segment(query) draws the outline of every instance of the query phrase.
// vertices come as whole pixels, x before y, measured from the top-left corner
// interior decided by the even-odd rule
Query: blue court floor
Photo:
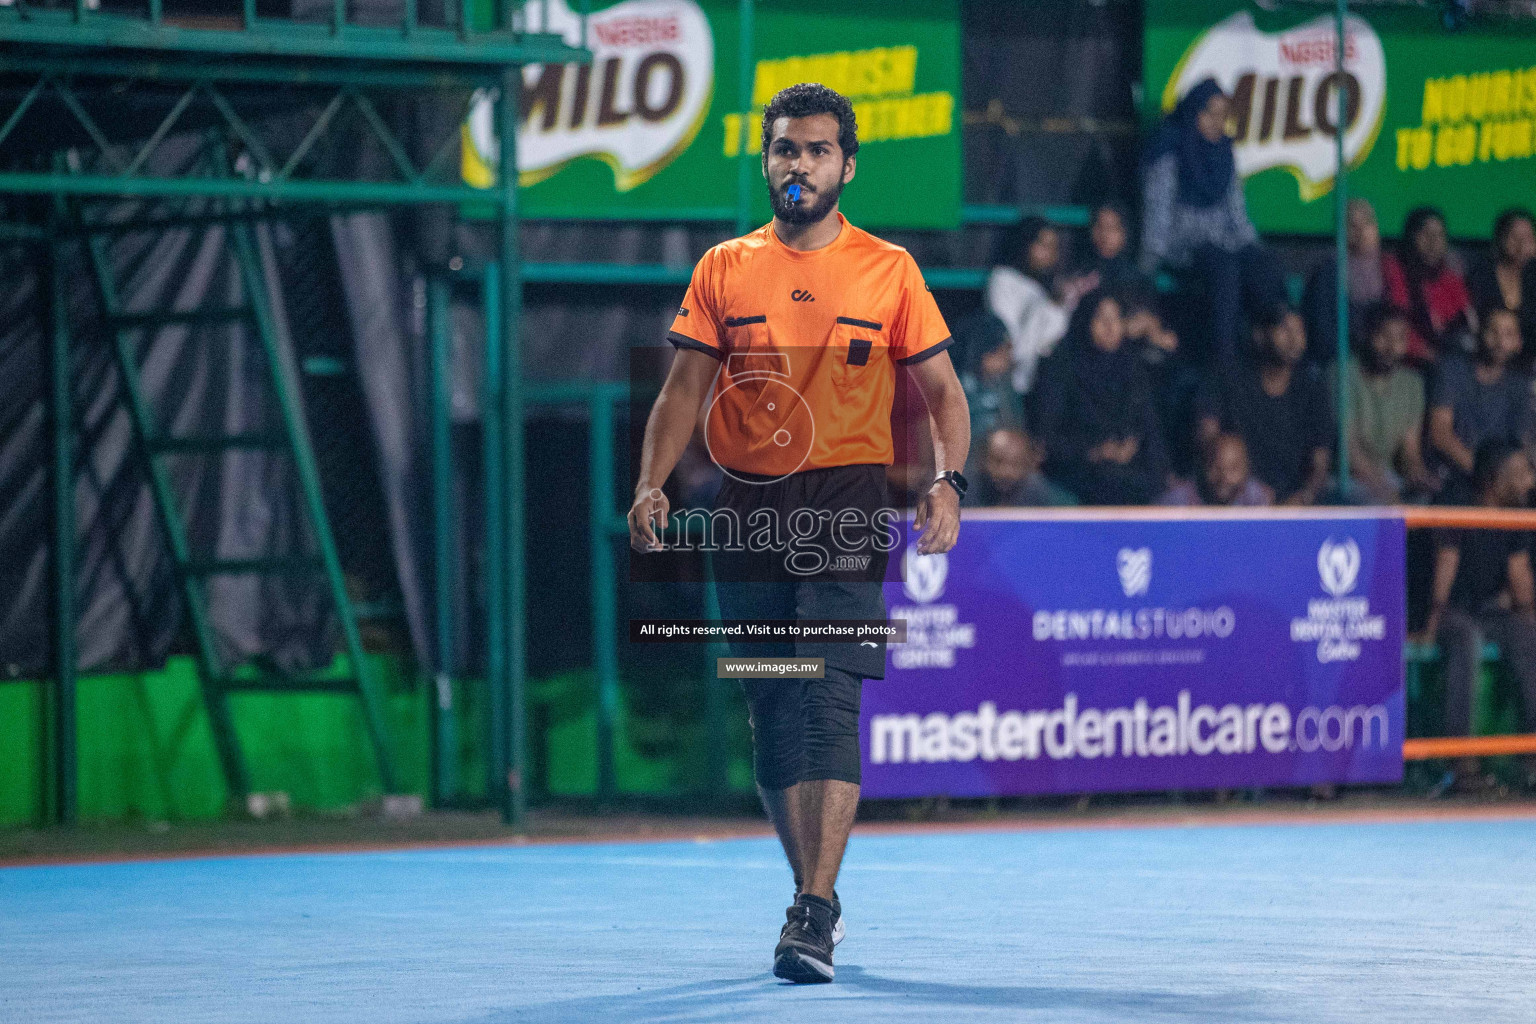
[[[849,925],[832,986],[790,988],[769,975],[771,952],[793,884],[772,840],[498,847],[382,853],[303,855],[0,869],[0,1020],[7,1022],[176,1022],[334,1024],[694,1021],[874,1022],[888,1020],[1090,1022],[1536,1022],[1536,820],[1486,821],[855,835],[840,888]]]

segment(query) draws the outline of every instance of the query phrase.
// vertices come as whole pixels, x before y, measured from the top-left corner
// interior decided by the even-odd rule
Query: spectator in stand
[[[1317,503],[1327,485],[1334,421],[1321,378],[1301,362],[1306,348],[1305,330],[1299,315],[1284,307],[1276,307],[1253,329],[1253,359],[1231,374],[1209,374],[1197,399],[1197,431],[1202,451],[1209,447],[1221,432],[1234,432],[1246,441],[1255,476],[1273,491],[1279,504],[1297,506]]]
[[[1129,255],[1127,219],[1122,208],[1113,204],[1102,204],[1094,210],[1090,224],[1090,257],[1081,264],[1069,287],[1080,295],[1096,289],[1107,289],[1119,300],[1125,320],[1127,339],[1137,343],[1149,364],[1159,366],[1178,352],[1178,336],[1166,326],[1159,312],[1155,285],[1151,278],[1140,271]]]
[[[1066,330],[1070,310],[1054,292],[1061,261],[1061,237],[1057,229],[1041,218],[1031,217],[1003,231],[986,285],[985,306],[1003,323],[1012,344],[1014,389],[1021,395],[1028,394],[1034,384],[1038,362],[1052,352]]]
[[[1128,220],[1121,207],[1105,203],[1094,210],[1090,224],[1091,255],[1078,269],[1076,283],[1083,292],[1096,288],[1108,288],[1121,302],[1128,344],[1142,357],[1150,374],[1166,447],[1174,472],[1188,472],[1193,469],[1194,456],[1186,442],[1192,433],[1191,404],[1200,377],[1181,352],[1177,334],[1169,328],[1161,314],[1155,285],[1151,278],[1141,272],[1131,258],[1128,237]]]
[[[1175,271],[1193,270],[1203,294],[1200,321],[1211,326],[1210,348],[1220,365],[1230,367],[1236,362],[1243,314],[1270,308],[1284,299],[1284,282],[1274,255],[1259,243],[1257,232],[1248,218],[1241,181],[1237,176],[1231,139],[1226,130],[1231,104],[1214,79],[1206,78],[1189,90],[1161,125],[1147,152],[1144,174],[1144,223],[1140,270],[1150,277],[1163,267]]]
[[[995,429],[983,437],[980,471],[964,503],[970,507],[1016,506],[1057,507],[1078,505],[1075,497],[1046,478],[1041,471],[1043,452],[1037,442],[1021,429],[1012,427]]]
[[[1273,504],[1274,496],[1272,490],[1252,476],[1246,443],[1236,434],[1218,433],[1207,448],[1199,476],[1195,482],[1179,481],[1163,495],[1160,504],[1167,506],[1265,506]]]
[[[959,356],[960,370],[959,377],[969,404],[972,438],[983,438],[999,427],[1019,427],[1025,422],[1021,395],[1013,388],[1012,342],[1004,326],[990,311],[980,310],[962,322],[956,333],[962,346]]]
[[[1476,360],[1449,353],[1436,367],[1430,388],[1428,432],[1430,467],[1442,482],[1441,495],[1450,504],[1465,504],[1475,497],[1472,485],[1474,454],[1486,442],[1498,440],[1519,446],[1527,443],[1532,427],[1530,378],[1509,366],[1521,346],[1516,314],[1501,307],[1484,311]]]
[[[1425,466],[1421,444],[1425,411],[1425,394],[1422,376],[1402,365],[1407,348],[1408,326],[1404,312],[1388,304],[1379,302],[1363,310],[1354,335],[1357,343],[1348,365],[1350,476],[1362,499],[1383,505],[1402,501],[1407,494],[1428,495],[1437,489],[1438,483]],[[1336,375],[1328,374],[1329,381],[1336,389]]]
[[[1047,472],[1087,504],[1151,504],[1166,490],[1168,469],[1149,376],[1138,354],[1126,343],[1124,321],[1118,299],[1101,289],[1082,298],[1074,313],[1064,340],[1042,369],[1038,399],[1038,431],[1047,446]]]
[[[1151,278],[1140,271],[1130,253],[1128,220],[1123,209],[1118,205],[1107,203],[1095,208],[1091,216],[1089,235],[1090,249],[1088,257],[1077,267],[1074,279],[1082,293],[1098,288],[1111,289],[1121,301],[1126,316],[1135,310],[1156,308],[1157,300],[1155,285]]]
[[[1476,310],[1501,306],[1514,311],[1520,324],[1522,351],[1515,364],[1527,371],[1536,356],[1536,224],[1529,210],[1513,209],[1500,214],[1495,223],[1492,250],[1489,258],[1475,265],[1467,278],[1470,296]]]
[[[1349,200],[1346,218],[1346,240],[1347,246],[1346,279],[1350,324],[1359,324],[1369,307],[1382,301],[1385,295],[1384,266],[1378,220],[1372,205],[1362,197]],[[1309,341],[1308,360],[1322,367],[1336,360],[1337,354],[1337,260],[1331,256],[1314,270],[1307,282],[1303,297],[1302,308]]]
[[[1382,264],[1387,299],[1407,313],[1410,327],[1407,360],[1413,366],[1426,366],[1447,351],[1470,352],[1474,347],[1475,318],[1464,279],[1450,252],[1444,215],[1434,207],[1422,206],[1409,212],[1396,253],[1386,254]]]
[[[1444,728],[1451,734],[1466,735],[1472,732],[1472,698],[1486,639],[1494,642],[1518,683],[1523,696],[1525,730],[1536,731],[1536,587],[1533,582],[1529,532],[1492,529],[1436,530],[1431,606],[1423,633],[1414,639],[1421,643],[1437,642],[1444,654],[1445,678]],[[1529,458],[1517,447],[1499,438],[1478,448],[1474,465],[1476,504],[1491,508],[1526,508],[1536,479]],[[1460,776],[1477,772],[1476,761],[1458,766]]]

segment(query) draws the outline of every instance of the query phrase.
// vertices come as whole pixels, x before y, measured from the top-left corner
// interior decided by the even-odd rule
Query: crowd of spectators
[[[1065,230],[1035,217],[1003,233],[986,289],[984,311],[963,326],[959,358],[973,416],[972,504],[1309,504],[1474,503],[1476,453],[1492,441],[1525,447],[1536,441],[1531,370],[1536,358],[1536,222],[1529,211],[1514,208],[1498,217],[1489,251],[1467,265],[1449,243],[1444,215],[1430,206],[1410,211],[1395,242],[1384,244],[1374,209],[1365,198],[1350,201],[1347,224],[1348,357],[1345,368],[1350,480],[1341,488],[1338,478],[1337,266],[1332,256],[1318,263],[1293,305],[1276,255],[1252,228],[1226,127],[1229,99],[1208,79],[1186,93],[1147,147],[1139,244],[1133,244],[1134,222],[1121,206],[1095,208],[1075,260]]]
[[[1394,243],[1384,245],[1375,210],[1364,197],[1347,208],[1347,361],[1337,366],[1338,269],[1332,256],[1315,266],[1293,307],[1278,258],[1249,221],[1226,124],[1229,102],[1213,80],[1192,87],[1162,125],[1147,150],[1139,249],[1126,210],[1109,204],[1093,210],[1082,257],[1071,261],[1065,232],[1039,219],[1028,220],[1003,238],[981,313],[962,330],[962,377],[973,415],[972,505],[1271,505],[1432,503],[1528,508],[1536,483],[1529,452],[1536,444],[1536,220],[1523,208],[1498,216],[1489,248],[1466,264],[1450,245],[1444,214],[1428,205],[1409,212]],[[1471,529],[1435,533],[1428,619],[1418,640],[1438,643],[1447,658],[1447,728],[1468,731],[1472,683],[1486,638],[1497,642],[1524,691],[1530,727],[1536,730],[1536,591],[1528,533]],[[1336,477],[1340,376],[1346,389],[1348,481]]]

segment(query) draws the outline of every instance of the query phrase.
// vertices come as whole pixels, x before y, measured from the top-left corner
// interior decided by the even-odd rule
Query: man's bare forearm
[[[943,387],[930,401],[936,471],[941,473],[950,470],[962,471],[967,461],[971,442],[969,408],[962,389],[956,384],[951,387]]]
[[[672,472],[691,438],[697,417],[697,407],[690,409],[685,398],[664,388],[650,412],[645,431],[637,490],[647,490],[661,487]]]
[[[662,487],[680,459],[692,436],[702,403],[712,381],[716,366],[710,357],[688,352],[679,352],[673,366],[649,415],[644,435],[636,493]]]

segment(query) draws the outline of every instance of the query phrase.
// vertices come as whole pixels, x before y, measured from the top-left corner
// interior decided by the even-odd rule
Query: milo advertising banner
[[[751,110],[739,110],[739,24],[737,3],[720,0],[622,0],[589,14],[586,40],[594,56],[590,65],[531,65],[524,68],[518,152],[523,212],[530,217],[617,217],[662,214],[670,210],[734,207],[742,116],[748,117],[748,151],[757,154],[761,110],[779,89],[805,80],[823,83],[852,99],[861,142],[856,180],[844,194],[842,208],[859,226],[937,228],[957,226],[961,199],[959,62],[960,34],[956,0],[785,0],[755,8]],[[498,146],[490,97],[481,98],[464,129],[461,173],[470,185],[487,188],[494,185]],[[581,41],[580,18],[567,0],[551,0],[526,8],[531,30],[557,32],[573,45]],[[760,222],[772,217],[766,194],[754,167],[754,218]]]
[[[1486,236],[1498,212],[1511,205],[1529,205],[1536,180],[1536,31],[1512,22],[1447,32],[1434,9],[1367,9],[1352,12],[1346,21],[1343,76],[1336,69],[1336,32],[1332,14],[1317,5],[1272,10],[1230,0],[1148,0],[1145,54],[1146,113],[1150,122],[1173,108],[1180,95],[1204,78],[1213,76],[1233,98],[1232,136],[1251,216],[1260,230],[1292,233],[1331,232],[1338,100],[1344,96],[1344,145],[1351,194],[1366,197],[1377,207],[1385,234],[1395,234],[1408,209],[1430,202],[1445,210],[1453,235]]]

